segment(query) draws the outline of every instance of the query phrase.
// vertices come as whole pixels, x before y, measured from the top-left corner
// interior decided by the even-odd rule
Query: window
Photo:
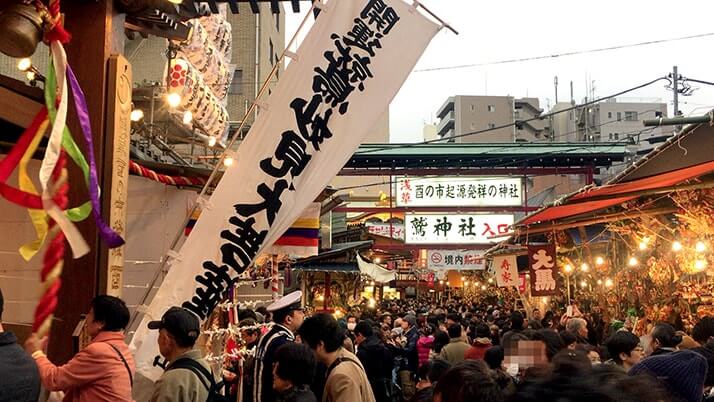
[[[233,78],[229,87],[228,93],[236,95],[244,93],[242,91],[242,70],[238,70],[235,70],[233,74]]]
[[[273,59],[274,53],[274,48],[272,40],[269,40],[269,52],[270,62],[272,66],[274,63]]]
[[[624,120],[627,121],[637,121],[638,119],[638,113],[635,111],[625,111],[624,114]]]
[[[613,133],[609,133],[608,135],[608,139],[611,140],[613,139]]]
[[[470,105],[470,109],[472,112],[475,111],[475,106],[476,105],[472,104]]]
[[[619,135],[618,133],[614,133],[614,139],[617,140],[619,139]]]
[[[495,112],[496,110],[495,105],[488,105],[487,108],[488,112]]]
[[[621,112],[617,112],[617,121],[621,121],[622,120],[621,116]]]
[[[497,126],[493,123],[488,123],[488,127],[489,129],[493,129]]]
[[[612,117],[612,112],[608,112],[608,119],[611,119]]]
[[[514,113],[514,117],[516,118],[520,118],[520,112],[519,110],[515,110]]]

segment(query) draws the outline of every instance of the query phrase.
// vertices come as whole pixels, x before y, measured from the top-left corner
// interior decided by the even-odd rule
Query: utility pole
[[[676,64],[673,68],[672,78],[673,98],[673,105],[674,111],[673,113],[675,118],[679,116],[678,99],[678,95],[679,91],[678,84],[679,79],[678,70]],[[675,133],[679,132],[683,126],[677,125],[675,128]]]
[[[555,103],[557,106],[558,102],[558,78],[556,75],[554,78],[555,96]]]

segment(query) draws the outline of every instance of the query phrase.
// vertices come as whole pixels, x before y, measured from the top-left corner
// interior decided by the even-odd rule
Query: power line
[[[504,124],[490,128],[465,133],[449,137],[449,140],[458,138],[462,138],[474,135],[477,135],[506,128],[512,127],[516,125],[538,120],[544,120],[558,114],[580,109],[584,107],[599,103],[605,100],[618,97],[622,95],[651,85],[661,80],[667,80],[667,77],[659,77],[645,83],[610,95],[576,105],[557,111],[551,112],[527,119],[515,121],[511,123]],[[359,155],[367,154],[381,151],[408,148],[420,145],[425,145],[435,143],[445,143],[445,139],[439,138],[433,140],[404,144],[394,147],[385,147],[370,149],[355,153]]]
[[[648,41],[636,43],[599,48],[584,50],[567,52],[548,55],[510,59],[489,62],[437,67],[414,70],[414,72],[424,72],[448,70],[460,69],[485,66],[515,63],[556,58],[577,55],[617,50],[628,48],[646,46],[670,42],[714,36],[714,33],[705,33],[701,34],[672,38]]]

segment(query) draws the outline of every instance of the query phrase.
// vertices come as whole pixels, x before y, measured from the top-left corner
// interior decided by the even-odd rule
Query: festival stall
[[[648,323],[667,320],[680,329],[690,329],[700,316],[714,314],[714,252],[714,158],[710,151],[714,142],[714,128],[709,123],[689,126],[605,185],[586,187],[516,222],[514,236],[500,250],[506,254],[527,254],[527,261],[515,262],[521,273],[527,275],[530,287],[523,294],[536,303],[543,303],[545,297],[551,296],[547,304],[550,309],[562,309],[572,301],[595,313],[601,312],[606,320],[625,320],[643,333]],[[493,252],[493,265],[499,269],[503,259]]]

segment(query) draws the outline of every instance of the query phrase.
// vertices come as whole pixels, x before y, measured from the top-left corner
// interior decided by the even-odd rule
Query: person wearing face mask
[[[349,333],[354,334],[354,331],[357,324],[357,319],[355,316],[351,315],[350,314],[347,318],[347,328],[349,332]]]

